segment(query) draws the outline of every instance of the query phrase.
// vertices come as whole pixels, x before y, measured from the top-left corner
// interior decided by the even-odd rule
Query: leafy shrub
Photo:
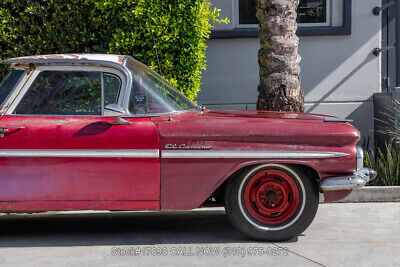
[[[400,102],[394,100],[393,104],[387,107],[385,112],[382,113],[382,119],[377,119],[382,125],[378,132],[385,135],[384,137],[389,139],[389,141],[385,141],[384,146],[376,144],[374,149],[365,148],[365,151],[369,151],[365,156],[364,163],[366,167],[372,168],[377,171],[377,178],[369,183],[369,185],[388,186],[400,185],[400,131],[399,122],[397,117],[400,113]]]
[[[399,119],[400,113],[400,102],[396,100],[394,100],[391,106],[386,107],[386,111],[381,113],[383,118],[384,119],[377,119],[378,121],[382,123],[383,128],[377,131],[379,132],[395,139],[400,140],[400,123]]]
[[[396,144],[395,139],[390,140],[392,141],[385,143],[385,150],[382,152],[378,145],[371,153],[366,153],[364,161],[365,166],[371,168],[375,169],[377,172],[377,178],[370,182],[368,185],[389,186],[400,185],[400,148],[398,144]]]
[[[200,87],[201,72],[205,67],[205,41],[209,36],[211,28],[210,21],[227,22],[219,19],[219,10],[211,8],[209,0],[65,0],[1,0],[0,5],[0,59],[18,56],[57,53],[107,53],[131,55],[160,73],[170,82],[181,90],[189,99],[194,99]]]

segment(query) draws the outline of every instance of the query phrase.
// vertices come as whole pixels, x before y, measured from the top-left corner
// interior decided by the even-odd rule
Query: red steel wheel
[[[278,170],[270,169],[272,170],[262,170],[251,177],[245,188],[244,195],[244,201],[247,210],[254,219],[264,224],[273,225],[282,223],[289,219],[295,212],[299,204],[299,190],[294,180],[285,172]]]
[[[318,175],[313,175],[312,171],[306,171],[306,167],[273,163],[260,164],[244,169],[231,178],[226,188],[225,195],[225,208],[230,222],[239,230],[250,237],[258,240],[277,241],[282,241],[292,239],[302,233],[311,223],[314,218],[318,208],[319,198],[319,191],[317,181]]]

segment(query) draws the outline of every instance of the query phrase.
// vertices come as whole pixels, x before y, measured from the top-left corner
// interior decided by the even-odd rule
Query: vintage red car
[[[209,110],[198,107],[151,69],[129,56],[78,54],[66,54],[15,58],[3,60],[2,64],[10,64],[11,70],[0,86],[1,115],[0,124],[0,211],[8,213],[19,212],[39,212],[53,210],[186,210],[208,205],[225,205],[227,215],[234,226],[252,238],[264,240],[287,240],[300,234],[310,225],[317,211],[320,191],[324,193],[326,202],[340,200],[376,176],[375,171],[363,167],[363,152],[356,145],[359,139],[359,132],[345,120],[323,115],[257,111]]]

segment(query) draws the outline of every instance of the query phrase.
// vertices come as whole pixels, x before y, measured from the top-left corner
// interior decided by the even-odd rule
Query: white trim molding
[[[161,158],[217,158],[248,158],[275,159],[312,158],[317,159],[342,157],[349,156],[349,153],[318,151],[269,151],[247,150],[165,150],[161,150]],[[158,149],[0,149],[0,157],[62,157],[71,158],[76,157],[99,158],[158,158],[160,157]]]
[[[157,149],[95,149],[0,149],[0,157],[62,157],[71,158],[76,157],[99,158],[103,157],[106,158],[159,158],[159,150]]]
[[[274,159],[301,158],[332,158],[350,156],[346,153],[337,152],[315,151],[267,151],[245,150],[192,150],[188,151],[180,150],[161,150],[161,158],[251,158]]]

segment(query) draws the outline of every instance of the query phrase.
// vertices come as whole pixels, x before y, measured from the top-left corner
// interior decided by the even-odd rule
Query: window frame
[[[17,90],[18,87],[20,91],[20,85],[23,80],[26,79],[27,71],[26,69],[14,68],[9,69],[11,70],[18,70],[23,71],[23,73],[16,84],[15,85],[8,94],[4,100],[0,105],[1,110],[2,109],[11,97],[13,94],[13,92]],[[5,77],[4,78],[5,80]]]
[[[299,27],[296,33],[298,37],[299,36],[331,36],[352,35],[352,0],[340,0],[343,1],[343,10],[341,15],[343,19],[343,24],[339,26],[317,26],[311,25],[308,27]],[[259,36],[257,27],[254,27],[254,23],[252,27],[236,27],[236,22],[233,22],[233,29],[216,29],[212,30],[210,37],[212,39],[225,39],[248,38],[258,38]],[[232,12],[236,12],[236,7],[233,7]],[[236,20],[236,16],[234,13],[234,20]],[[332,21],[332,15],[331,18]]]
[[[127,83],[127,79],[123,73],[116,69],[107,67],[91,66],[71,66],[65,65],[61,66],[53,66],[44,65],[40,66],[37,66],[23,86],[19,90],[16,94],[11,101],[11,105],[6,112],[5,115],[14,116],[52,116],[59,117],[104,117],[104,80],[103,73],[110,73],[118,77],[121,81],[121,88],[119,93],[117,105],[122,105],[124,98]],[[101,115],[70,115],[48,114],[13,114],[15,109],[28,91],[33,83],[41,72],[45,71],[86,72],[99,72],[101,79]]]
[[[120,76],[117,75],[113,73],[109,72],[101,72],[101,79],[102,97],[102,106],[104,106],[103,109],[104,111],[105,103],[105,96],[104,77],[106,75],[112,75],[116,77],[119,80],[120,84],[120,89],[118,93],[117,99],[117,103],[114,104],[120,104],[120,101],[122,89],[122,84],[123,84],[121,79]]]
[[[326,22],[324,23],[298,23],[299,28],[314,27],[330,27],[332,22],[331,19],[331,0],[325,0],[327,8],[326,13]],[[234,0],[234,16],[235,16],[234,20],[235,24],[234,27],[237,28],[257,28],[257,24],[240,24],[240,6],[239,1],[241,0]]]
[[[331,12],[332,12],[331,0],[325,0],[326,2],[326,22],[324,23],[298,23],[298,26],[301,27],[305,28],[308,27],[331,27],[332,25],[332,16]]]

